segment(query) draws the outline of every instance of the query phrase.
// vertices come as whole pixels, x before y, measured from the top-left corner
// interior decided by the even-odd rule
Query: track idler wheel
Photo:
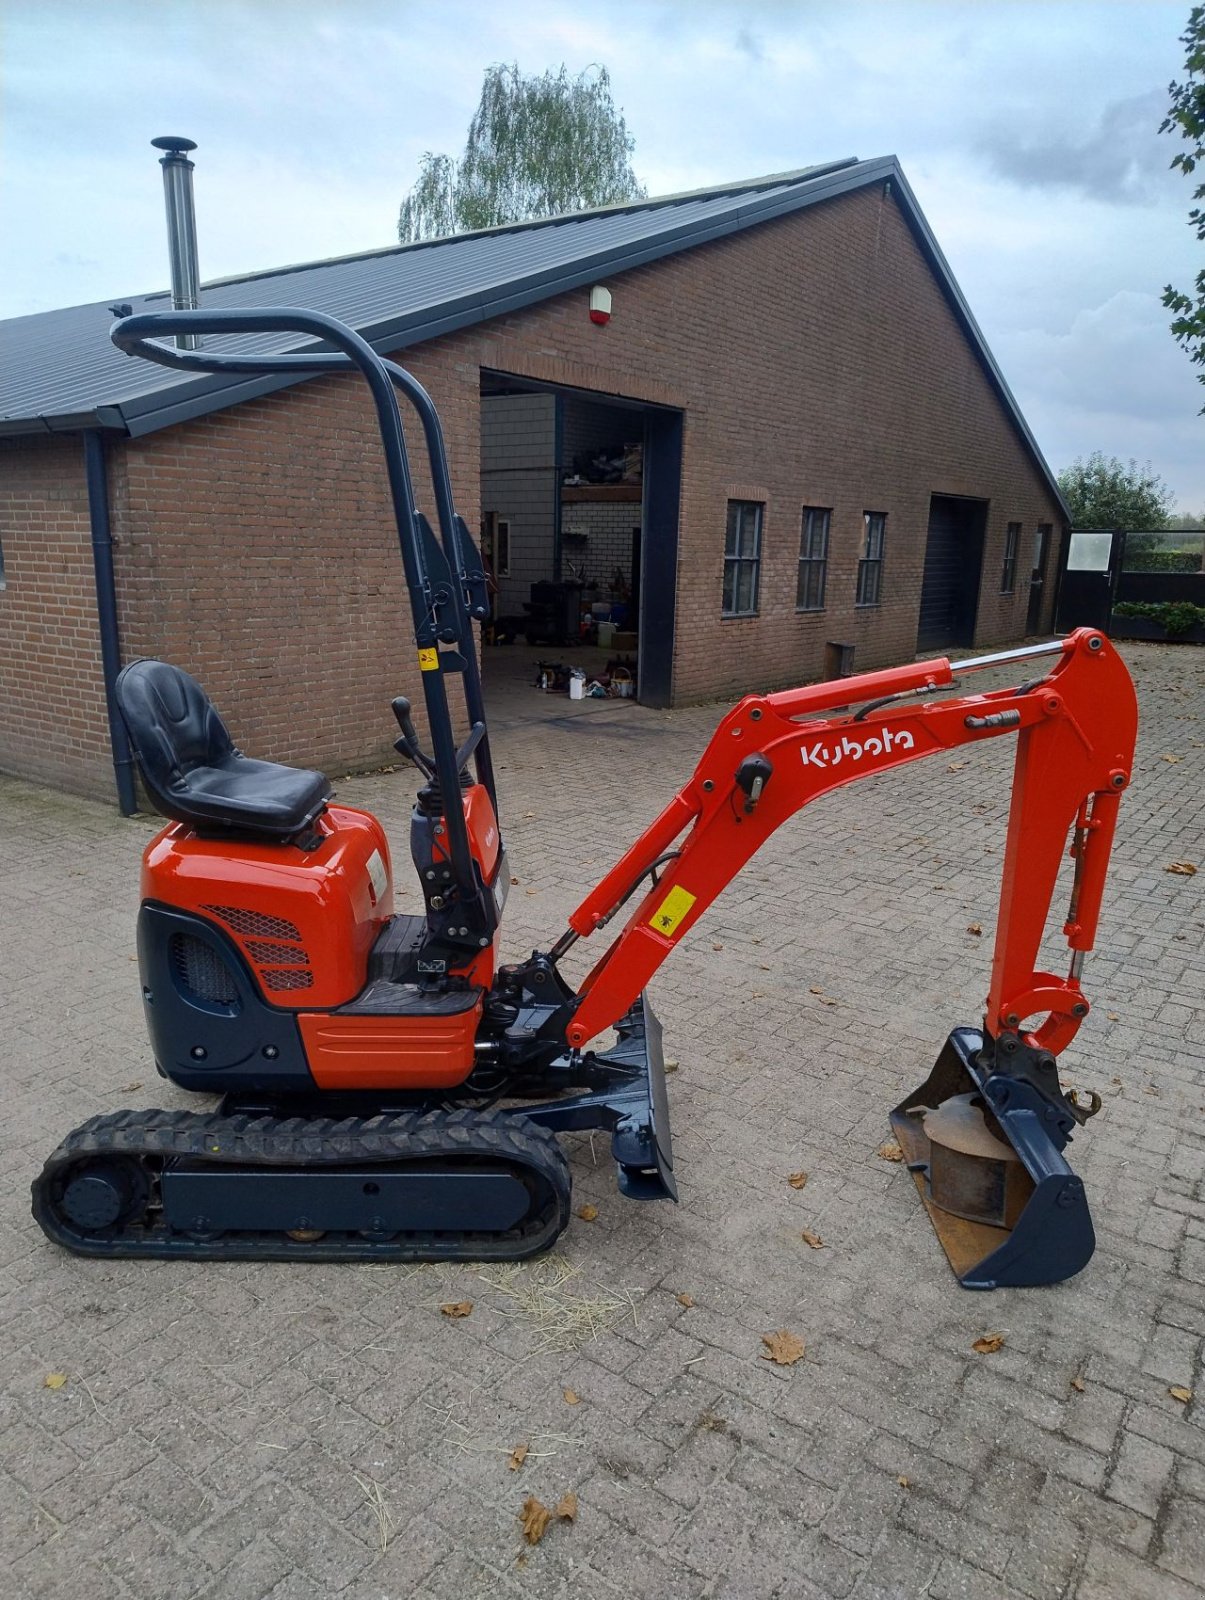
[[[149,1178],[135,1160],[112,1157],[86,1165],[70,1175],[64,1184],[59,1204],[63,1215],[84,1232],[100,1234],[136,1220],[145,1210],[150,1190]]]

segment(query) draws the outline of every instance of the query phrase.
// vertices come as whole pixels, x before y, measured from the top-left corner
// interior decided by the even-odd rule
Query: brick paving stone
[[[143,1031],[133,951],[138,859],[154,821],[0,778],[0,902],[19,937],[0,940],[0,1072],[7,1126],[0,1162],[0,1522],[7,1600],[219,1600],[399,1600],[656,1595],[659,1600],[1201,1600],[1205,1595],[1205,1413],[1166,1394],[1177,1381],[1201,1394],[1205,1316],[1205,881],[1165,873],[1205,838],[1205,655],[1187,647],[1129,648],[1144,720],[1134,782],[1125,802],[1098,947],[1084,973],[1094,1010],[1064,1061],[1069,1081],[1100,1089],[1106,1110],[1076,1138],[1071,1158],[1087,1183],[1100,1245],[1086,1272],[1053,1290],[967,1295],[955,1285],[905,1172],[876,1158],[888,1108],[924,1077],[950,1026],[976,1022],[987,977],[1011,753],[997,740],[952,774],[940,760],[848,788],[778,832],[655,978],[651,993],[665,1028],[682,1205],[635,1207],[616,1196],[604,1138],[565,1137],[578,1196],[599,1206],[597,1223],[575,1221],[557,1250],[582,1290],[628,1294],[633,1311],[578,1348],[558,1348],[474,1269],[80,1262],[52,1248],[28,1217],[28,1182],[63,1132],[97,1110],[196,1103],[156,1077]],[[553,702],[529,690],[523,653],[490,655],[503,817],[515,877],[503,938],[508,956],[554,939],[575,904],[688,775],[722,708],[656,712],[629,704]],[[343,799],[379,811],[395,843],[401,909],[414,909],[404,836],[413,787],[403,774],[339,778]],[[529,1491],[551,1503],[573,1488],[580,1516],[526,1551],[515,1515]],[[761,1334],[794,1327],[808,1344],[804,1361],[781,1371],[762,1359]],[[394,1530],[385,1552],[359,1477],[379,1484]],[[438,1303],[467,1297],[477,1308],[466,1324],[447,1325]],[[975,1356],[970,1343],[989,1328],[1007,1335],[998,1357]],[[507,1472],[507,1452],[526,1438],[533,1451],[520,1474]],[[586,946],[565,963],[579,977],[594,955]],[[827,1248],[807,1251],[800,1229],[819,1231]],[[1047,956],[1066,965],[1056,926]]]

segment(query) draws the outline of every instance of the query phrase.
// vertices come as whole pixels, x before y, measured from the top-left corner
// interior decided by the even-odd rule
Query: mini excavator
[[[802,806],[844,784],[958,747],[1015,737],[1016,759],[994,959],[982,1028],[955,1028],[928,1079],[889,1114],[896,1136],[959,1282],[975,1289],[1058,1282],[1084,1267],[1095,1245],[1084,1187],[1063,1154],[1074,1129],[1100,1106],[1062,1089],[1056,1062],[1089,1010],[1080,975],[1096,931],[1120,796],[1129,782],[1138,719],[1128,671],[1097,630],[970,661],[931,660],[744,699],[723,718],[689,781],[579,906],[554,944],[510,965],[497,962],[508,882],[473,624],[489,615],[483,562],[454,504],[438,412],[416,380],[340,322],[308,310],[143,313],[118,320],[111,337],[124,352],[193,373],[302,375],[359,370],[375,404],[412,614],[431,750],[422,748],[408,699],[394,700],[399,750],[421,775],[409,833],[424,909],[396,912],[389,844],[375,816],[335,802],[325,776],[243,756],[199,684],[162,660],[134,660],[119,673],[115,694],[151,803],[169,820],[144,851],[137,945],[146,1021],[159,1072],[183,1089],[221,1098],[215,1111],[125,1111],[93,1117],[65,1138],[33,1185],[33,1214],[50,1238],[82,1256],[287,1261],[516,1260],[549,1248],[569,1221],[570,1175],[558,1133],[607,1129],[621,1192],[634,1199],[676,1198],[660,1025],[645,994],[647,982],[762,843]],[[1064,977],[1036,967],[1067,841],[1074,863]],[[426,440],[436,528],[416,507],[399,401],[414,409]],[[578,989],[559,970],[564,954],[623,915],[623,923]],[[1012,688],[941,697],[961,677],[1006,664],[1031,673],[1041,657],[1044,670]],[[459,677],[469,726],[458,746],[447,690]],[[163,343],[178,335],[235,337],[222,351]],[[296,336],[295,354],[263,354],[262,333]]]

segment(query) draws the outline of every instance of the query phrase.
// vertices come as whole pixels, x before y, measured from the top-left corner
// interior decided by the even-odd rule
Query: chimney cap
[[[152,147],[175,153],[183,153],[197,149],[196,142],[184,137],[176,136],[160,136],[151,141]]]

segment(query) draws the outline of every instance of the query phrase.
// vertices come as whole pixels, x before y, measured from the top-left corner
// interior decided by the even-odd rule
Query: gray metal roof
[[[868,185],[889,180],[905,216],[998,393],[1059,501],[1058,487],[1001,375],[894,157],[866,161],[851,159],[724,186],[212,282],[202,287],[202,305],[209,310],[294,305],[331,314],[355,328],[384,354],[477,323]],[[113,303],[129,304],[135,312],[171,308],[167,290],[0,321],[0,434],[70,431],[92,427],[114,429],[135,437],[301,381],[295,377],[221,378],[178,373],[120,353],[109,340]],[[222,337],[212,347],[231,352],[300,350],[309,342],[278,334]]]

